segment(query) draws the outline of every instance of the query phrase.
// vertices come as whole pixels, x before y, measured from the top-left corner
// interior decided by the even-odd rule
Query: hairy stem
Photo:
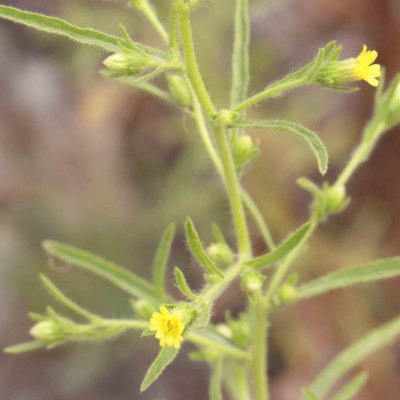
[[[248,230],[241,196],[239,184],[231,151],[225,130],[219,127],[216,127],[215,132],[215,136],[217,147],[219,151],[226,181],[226,186],[229,198],[237,239],[239,253],[247,255],[251,255],[251,247]]]
[[[267,338],[268,328],[267,317],[268,317],[266,304],[260,291],[256,295],[256,303],[252,306],[253,325],[252,329],[253,335],[252,362],[252,366],[254,382],[254,387],[255,399],[260,400],[269,400],[268,383],[267,360]]]
[[[185,59],[186,72],[196,94],[206,113],[210,114],[214,114],[216,111],[205,86],[202,79],[198,66],[194,49],[189,13],[189,5],[182,0],[174,0],[180,24],[182,38],[183,48]]]
[[[302,86],[308,83],[308,78],[301,78],[294,80],[279,84],[279,83],[271,85],[270,87],[263,91],[253,96],[242,102],[232,109],[234,110],[232,111],[239,112],[267,98],[276,97],[280,95],[284,92],[291,89]]]

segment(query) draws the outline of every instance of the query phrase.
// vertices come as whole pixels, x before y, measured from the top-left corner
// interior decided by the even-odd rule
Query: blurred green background
[[[57,37],[49,36],[0,20],[0,346],[4,347],[28,340],[28,311],[43,312],[46,305],[54,302],[39,283],[38,272],[45,272],[70,296],[88,308],[109,317],[128,317],[133,315],[125,295],[104,282],[78,270],[58,271],[50,270],[40,244],[44,238],[60,240],[101,255],[149,278],[152,259],[159,238],[166,224],[175,220],[180,228],[174,244],[170,268],[177,264],[185,273],[193,287],[201,285],[202,273],[188,254],[181,229],[185,217],[191,215],[205,243],[211,240],[210,223],[217,222],[233,238],[228,206],[223,189],[203,149],[192,122],[176,110],[149,95],[104,78],[97,73],[106,54]],[[147,393],[139,395],[139,384],[159,348],[154,340],[132,332],[115,341],[92,345],[71,345],[51,351],[39,351],[17,356],[0,354],[0,400],[49,400],[206,399],[208,390],[208,366],[187,361],[190,344]],[[357,56],[364,44],[379,51],[379,62],[386,66],[389,79],[400,70],[400,0],[250,0],[252,29],[251,59],[252,93],[311,59],[318,48],[335,39],[344,45],[344,56]],[[298,400],[300,391],[338,351],[371,329],[400,314],[400,278],[331,294],[288,307],[273,316],[270,368],[273,399]],[[359,170],[348,186],[353,202],[343,214],[322,225],[296,266],[303,281],[336,269],[400,253],[400,128],[383,137],[370,162]],[[306,144],[281,133],[258,132],[262,152],[245,175],[244,184],[254,197],[278,242],[307,219],[310,196],[294,184],[297,177],[304,176],[322,182]],[[301,89],[284,97],[255,107],[250,113],[253,118],[282,118],[297,121],[319,132],[330,152],[331,162],[327,179],[333,181],[348,159],[372,110],[374,89],[361,82],[362,91],[348,95],[316,88]],[[228,106],[232,38],[233,0],[206,1],[193,15],[194,35],[201,69],[218,108]],[[125,6],[126,2],[91,0],[1,0],[2,4],[61,17],[75,24],[99,29],[117,35],[120,21],[137,41],[156,46],[162,45],[143,17]],[[400,340],[397,344],[370,357],[361,367],[370,373],[369,383],[358,400],[400,399]],[[245,301],[237,284],[216,304],[214,319],[220,321],[227,306],[239,313]],[[250,226],[255,252],[266,251],[256,227]],[[170,1],[156,0],[162,20],[167,21]],[[171,274],[171,293],[176,293]]]

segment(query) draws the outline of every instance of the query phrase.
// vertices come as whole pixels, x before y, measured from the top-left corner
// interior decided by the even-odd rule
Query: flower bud
[[[283,285],[282,286],[279,291],[279,298],[282,304],[286,304],[291,302],[295,300],[296,296],[297,288],[292,285],[288,283],[287,283]]]
[[[103,63],[107,68],[121,75],[126,75],[126,76],[139,74],[143,72],[149,65],[149,58],[144,55],[136,53],[115,53],[104,60]]]
[[[178,104],[184,107],[189,107],[192,103],[192,97],[190,89],[186,80],[182,77],[178,75],[168,75],[167,77],[169,88],[174,99]]]
[[[249,296],[250,300],[253,300],[254,294],[262,289],[263,283],[266,277],[257,272],[249,268],[245,271],[245,272],[242,277],[241,284],[242,288]]]
[[[236,112],[230,110],[222,109],[215,115],[214,116],[215,121],[224,127],[229,127],[233,125],[234,121],[238,119],[240,115]]]
[[[47,320],[38,323],[32,327],[30,331],[30,335],[37,339],[50,342],[58,341],[64,339],[64,336],[55,322],[51,320]]]
[[[254,143],[252,139],[249,135],[241,135],[240,137],[234,138],[231,145],[232,149],[233,156],[236,166],[240,167],[247,162],[259,154],[258,143]]]
[[[343,208],[343,206],[346,195],[346,191],[345,186],[341,185],[337,186],[334,186],[330,188],[326,191],[326,212],[330,214],[340,212]]]
[[[213,243],[207,248],[207,252],[211,259],[218,264],[224,267],[228,266],[233,263],[234,256],[229,246],[224,243]]]

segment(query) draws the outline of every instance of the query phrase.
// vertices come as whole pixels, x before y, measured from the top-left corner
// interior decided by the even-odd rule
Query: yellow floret
[[[165,345],[179,349],[181,341],[183,340],[182,334],[185,328],[184,324],[178,315],[171,314],[166,307],[162,305],[159,307],[160,313],[153,313],[151,317],[150,322],[149,330],[156,331],[155,337],[160,340],[160,346],[164,347]]]

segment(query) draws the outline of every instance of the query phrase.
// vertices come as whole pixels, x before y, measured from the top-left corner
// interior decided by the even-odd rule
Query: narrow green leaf
[[[296,123],[285,121],[277,120],[248,121],[244,120],[235,122],[234,126],[245,128],[257,128],[282,131],[294,134],[306,141],[316,157],[319,170],[322,175],[326,173],[328,166],[328,153],[323,143],[316,133]]]
[[[150,367],[141,385],[141,392],[145,391],[160,375],[163,371],[174,359],[178,353],[178,350],[172,347],[165,346],[161,350],[159,354],[153,363]]]
[[[245,100],[249,81],[249,54],[250,28],[248,6],[248,0],[236,0],[235,23],[235,29],[234,44],[232,62],[232,77],[231,100],[231,108],[235,107],[238,104]]]
[[[252,268],[259,269],[264,268],[270,265],[275,263],[283,258],[288,255],[291,251],[297,247],[307,233],[311,225],[311,222],[308,222],[303,225],[287,239],[273,251],[262,256],[256,258],[250,261],[246,262],[247,266]]]
[[[313,392],[308,388],[303,388],[302,391],[305,396],[307,400],[319,400]]]
[[[49,255],[70,264],[90,271],[108,280],[121,289],[136,297],[154,301],[158,301],[152,285],[145,280],[139,277],[130,271],[120,267],[113,263],[93,254],[59,242],[47,240],[43,242],[42,246]]]
[[[101,320],[101,318],[91,313],[80,306],[65,296],[46,276],[40,273],[40,278],[46,287],[54,297],[68,308],[80,315],[92,321],[97,321]]]
[[[343,351],[319,374],[310,387],[313,392],[318,396],[322,397],[327,394],[332,387],[349,371],[372,353],[393,342],[400,334],[400,316],[383,325],[371,331]]]
[[[211,377],[210,382],[209,392],[210,400],[223,400],[222,391],[222,360],[223,359],[219,358],[213,363],[212,373]]]
[[[221,230],[217,224],[215,223],[212,224],[212,229],[213,235],[216,241],[220,243],[228,245],[228,244]]]
[[[185,225],[186,236],[189,247],[193,255],[204,268],[212,275],[216,275],[222,278],[223,276],[222,272],[218,269],[209,257],[205,251],[201,243],[200,239],[196,230],[193,223],[190,218],[187,218]]]
[[[42,31],[52,34],[60,35],[76,41],[83,44],[100,47],[110,52],[117,52],[121,51],[118,43],[122,39],[96,30],[85,28],[80,28],[58,18],[51,17],[40,14],[25,11],[8,6],[0,5],[0,17]],[[167,58],[165,53],[149,47],[141,45],[136,45],[148,54],[158,57],[164,60]]]
[[[183,295],[192,300],[197,300],[198,298],[191,290],[188,285],[184,276],[184,275],[181,270],[177,267],[176,266],[174,270],[175,278],[176,282],[179,289]]]
[[[47,343],[43,341],[39,340],[28,342],[17,345],[8,347],[3,350],[6,353],[13,354],[17,354],[34,350],[44,347]]]
[[[354,378],[338,393],[330,400],[350,400],[354,398],[361,390],[367,381],[368,375],[367,373],[360,373]]]
[[[400,256],[371,262],[357,266],[342,269],[329,274],[305,284],[297,288],[296,299],[304,299],[325,293],[329,291],[357,284],[386,279],[400,275]]]
[[[176,228],[175,222],[168,225],[163,234],[161,240],[157,249],[153,265],[153,280],[157,294],[159,294],[164,301],[166,300],[165,277],[167,266],[168,260],[170,256],[171,248],[175,234]]]

